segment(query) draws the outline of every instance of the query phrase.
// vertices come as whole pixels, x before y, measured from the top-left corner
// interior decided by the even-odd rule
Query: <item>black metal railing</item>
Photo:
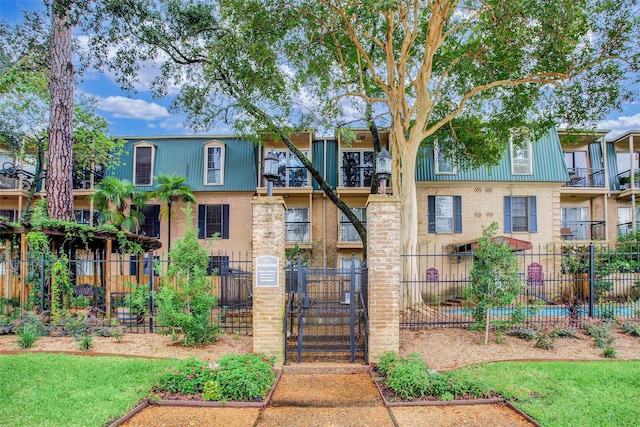
[[[605,240],[605,233],[606,225],[605,221],[602,220],[598,221],[561,221],[561,230],[563,230],[562,236],[563,240],[568,240],[572,241],[581,240]]]
[[[294,188],[305,187],[309,186],[309,174],[308,170],[304,167],[279,167],[279,173],[278,177],[275,182],[274,180],[273,187],[283,187]]]
[[[286,222],[285,226],[286,230],[286,242],[291,243],[308,243],[310,240],[310,221],[302,221],[300,222]]]
[[[621,190],[626,190],[632,188],[631,178],[632,178],[630,169],[618,174],[617,177]],[[640,188],[640,173],[635,172],[633,176],[634,179],[633,186],[634,189]]]
[[[342,176],[341,185],[344,187],[370,187],[371,185],[374,169],[372,166],[351,166],[347,167],[341,167],[341,178]]]
[[[154,292],[162,286],[162,279],[169,263],[167,259],[149,254],[139,257],[116,255],[119,259],[105,260],[103,254],[93,254],[85,259],[72,259],[69,263],[73,292],[62,298],[63,307],[73,313],[86,314],[100,320],[110,319],[128,332],[140,333],[161,331],[162,327],[156,323],[157,309],[153,299]],[[248,254],[234,254],[219,253],[210,256],[212,267],[208,272],[208,281],[218,300],[218,305],[211,313],[211,321],[219,324],[222,330],[229,333],[252,335],[253,291],[252,261]],[[20,307],[24,309],[43,312],[51,309],[51,272],[55,258],[42,258],[22,260],[3,260],[0,277],[20,283],[20,276],[25,277],[25,287],[23,291],[27,296]]]
[[[564,187],[573,187],[596,188],[602,188],[606,187],[605,172],[604,168],[569,168],[568,170],[570,180],[565,183]]]
[[[637,244],[612,246],[591,244],[581,246],[544,245],[536,249],[514,251],[518,260],[523,290],[520,296],[509,306],[492,309],[491,318],[505,320],[523,318],[522,324],[528,326],[547,324],[581,326],[590,319],[605,319],[640,320],[640,248]],[[473,306],[465,297],[464,288],[470,285],[470,275],[473,262],[473,252],[461,254],[452,253],[444,248],[427,248],[420,253],[402,256],[404,271],[401,286],[401,327],[411,329],[430,327],[465,327],[474,323]]]

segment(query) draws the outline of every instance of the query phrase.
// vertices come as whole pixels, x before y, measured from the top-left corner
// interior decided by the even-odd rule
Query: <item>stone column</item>
[[[400,199],[383,195],[370,195],[367,202],[367,257],[368,279],[369,346],[369,362],[378,362],[382,354],[386,351],[392,351],[399,352],[399,305],[401,278],[401,231],[400,226],[401,220]]]
[[[253,352],[276,357],[276,367],[281,367],[284,362],[284,334],[283,325],[285,310],[285,275],[284,271],[285,259],[285,212],[286,208],[283,197],[277,196],[269,197],[259,196],[252,199],[252,234],[253,280]]]

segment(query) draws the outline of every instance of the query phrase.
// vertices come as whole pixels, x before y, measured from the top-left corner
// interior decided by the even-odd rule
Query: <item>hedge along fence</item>
[[[492,318],[507,319],[513,316],[523,317],[523,323],[528,325],[561,323],[580,327],[589,318],[609,318],[640,319],[640,245],[625,243],[614,246],[590,244],[580,245],[553,244],[531,248],[514,248],[514,253],[517,257],[523,289],[522,293],[510,306],[492,311]],[[424,303],[425,310],[407,310],[405,306],[406,301],[401,297],[401,328],[442,327],[464,327],[473,323],[469,302],[464,299],[462,289],[469,285],[471,266],[474,261],[474,251],[466,247],[426,247],[416,254],[403,255],[406,265],[412,265],[417,270],[414,275],[405,275],[402,280],[401,295],[411,289],[421,295]]]

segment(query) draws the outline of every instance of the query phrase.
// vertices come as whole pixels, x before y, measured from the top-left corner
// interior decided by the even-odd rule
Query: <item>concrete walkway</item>
[[[221,408],[149,407],[122,425],[130,427],[154,425],[159,426],[207,425],[230,427],[278,427],[287,426],[313,427],[346,426],[406,427],[431,425],[436,426],[528,426],[532,425],[518,414],[500,405],[471,405],[438,407],[430,406],[386,407],[369,373],[367,366],[350,364],[308,364],[285,366],[281,377],[268,406],[262,410],[254,408]]]

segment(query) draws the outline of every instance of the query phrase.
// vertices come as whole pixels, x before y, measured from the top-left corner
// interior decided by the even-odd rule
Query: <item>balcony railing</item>
[[[285,224],[286,230],[286,243],[308,243],[310,240],[309,236],[310,224],[309,222],[288,222]]]
[[[340,231],[339,242],[360,242],[362,241],[355,227],[348,221],[340,221]],[[363,224],[366,229],[366,222],[363,222]]]
[[[633,232],[633,224],[632,222],[628,222],[626,223],[622,223],[617,225],[618,233],[619,235],[623,235],[632,234]],[[640,221],[636,221],[636,231],[640,231]]]
[[[603,168],[569,168],[568,171],[570,179],[564,186],[565,187],[599,188],[605,188],[605,174]]]
[[[562,235],[563,240],[605,240],[605,221],[561,221],[561,229],[566,230]]]
[[[294,188],[305,187],[309,186],[309,173],[305,167],[280,167],[278,179],[274,183],[274,187],[283,187]]]
[[[620,185],[620,190],[631,189],[631,171],[627,170],[617,175],[617,178]],[[634,188],[640,188],[640,172],[635,172],[634,177]]]
[[[96,166],[93,170],[86,168],[78,168],[73,170],[73,190],[84,189],[91,189],[91,177],[93,174],[93,183],[94,187],[98,185],[104,178],[104,166]]]
[[[342,187],[354,187],[359,188],[370,187],[373,175],[373,167],[369,166],[351,166],[347,167],[341,167]]]

